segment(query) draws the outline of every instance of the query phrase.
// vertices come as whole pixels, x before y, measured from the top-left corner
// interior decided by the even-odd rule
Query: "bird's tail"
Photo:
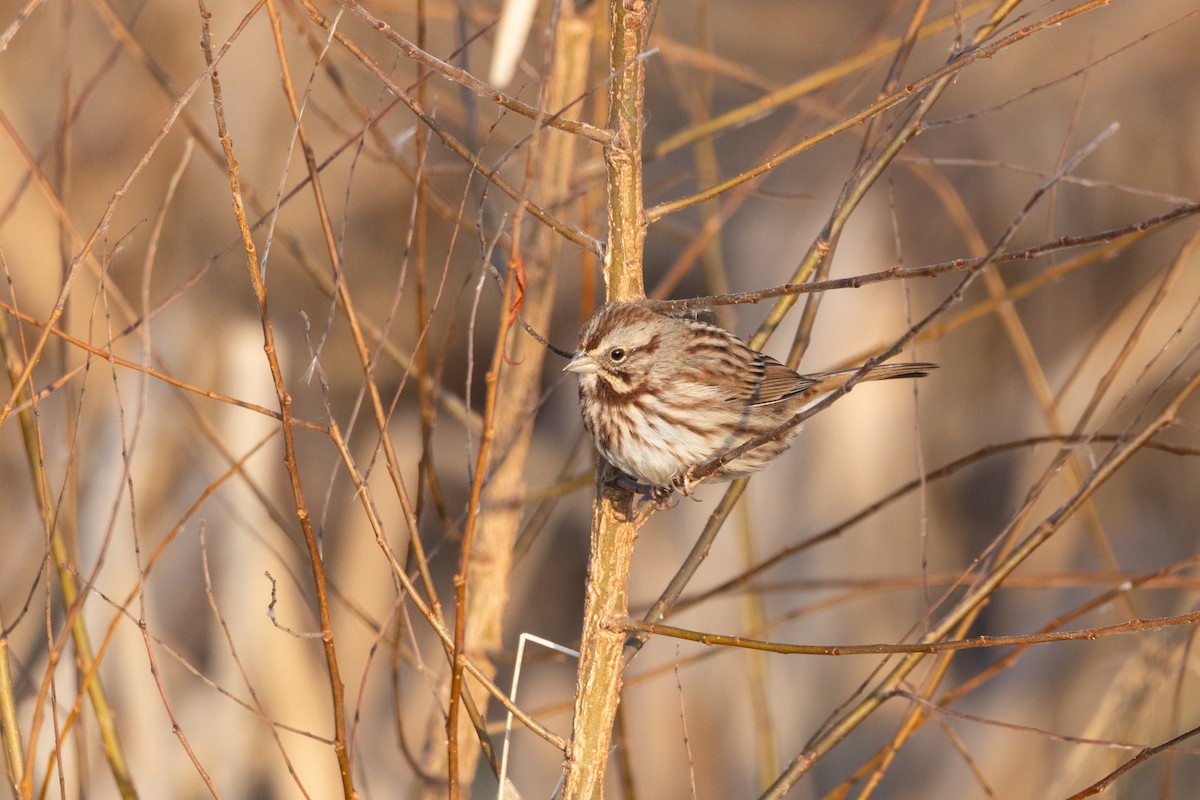
[[[913,362],[909,363],[899,363],[879,365],[864,375],[863,380],[881,380],[924,377],[931,371],[938,368],[938,364],[927,362]],[[844,371],[848,377],[859,370],[852,369]]]
[[[873,368],[860,379],[866,381],[924,377],[939,366],[937,364],[926,362],[910,362],[879,365]],[[800,394],[806,398],[814,398],[839,389],[861,370],[861,366],[848,369],[802,376],[811,381]]]

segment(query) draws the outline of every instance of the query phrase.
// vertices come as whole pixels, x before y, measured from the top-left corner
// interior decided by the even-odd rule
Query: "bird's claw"
[[[657,510],[662,511],[672,508],[678,503],[678,499],[674,497],[674,489],[670,486],[660,486],[651,488],[647,496],[647,500],[654,505]]]
[[[696,467],[692,465],[683,470],[674,480],[674,486],[677,487],[681,494],[687,497],[691,497],[698,483],[692,477]]]

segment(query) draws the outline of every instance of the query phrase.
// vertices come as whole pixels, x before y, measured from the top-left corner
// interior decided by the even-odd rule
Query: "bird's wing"
[[[752,406],[765,405],[790,399],[798,395],[807,394],[810,400],[839,388],[861,371],[860,367],[806,375],[798,374],[768,356],[762,355],[761,384],[757,397],[748,397],[745,402]],[[878,365],[872,368],[860,380],[867,381],[922,377],[937,368],[936,364],[921,362]]]
[[[731,398],[751,406],[760,406],[783,402],[804,391],[816,382],[812,379],[798,374],[787,366],[764,354],[756,353],[751,366],[738,384],[736,396]]]

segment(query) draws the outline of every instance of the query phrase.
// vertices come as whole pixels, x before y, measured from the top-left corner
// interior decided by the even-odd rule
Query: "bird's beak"
[[[594,359],[584,351],[581,350],[575,354],[568,364],[564,367],[564,371],[568,371],[580,374],[591,374],[598,371],[598,366]]]

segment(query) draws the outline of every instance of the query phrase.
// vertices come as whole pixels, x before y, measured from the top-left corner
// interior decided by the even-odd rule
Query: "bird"
[[[659,313],[639,302],[610,302],[599,308],[581,328],[577,349],[563,370],[579,375],[579,401],[583,423],[601,456],[636,483],[661,496],[678,489],[687,496],[693,490],[692,473],[699,466],[779,427],[804,409],[845,384],[862,369],[802,374],[757,350],[727,330],[691,317]],[[788,448],[800,429],[796,426],[720,466],[708,478],[729,480],[758,472]],[[938,365],[924,362],[872,366],[859,380],[873,380],[922,377]]]

